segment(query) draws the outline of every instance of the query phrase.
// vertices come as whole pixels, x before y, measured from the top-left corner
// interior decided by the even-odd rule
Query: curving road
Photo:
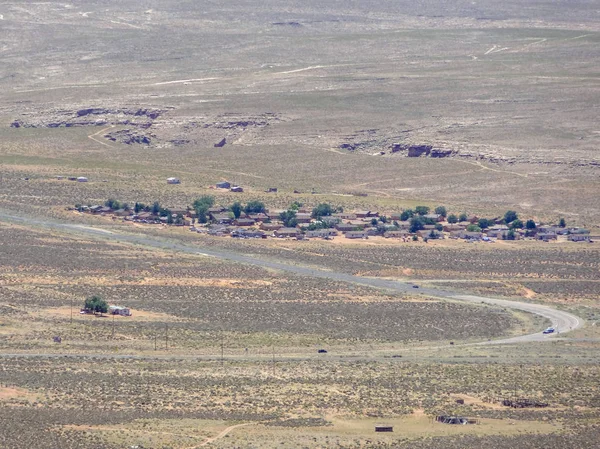
[[[415,289],[412,283],[384,279],[359,276],[289,263],[259,258],[220,249],[198,247],[155,237],[110,231],[101,228],[55,221],[36,219],[0,210],[0,221],[58,230],[75,234],[91,236],[114,241],[140,245],[190,254],[201,255],[283,271],[303,276],[323,278],[357,284],[404,293],[419,293],[429,296],[478,304],[483,303],[502,308],[517,310],[535,314],[550,320],[557,333],[563,334],[579,328],[583,326],[583,320],[573,314],[544,305],[480,296],[466,295],[435,288],[423,288]],[[544,341],[557,335],[545,335],[541,332],[508,338],[482,341],[474,345],[505,344]]]

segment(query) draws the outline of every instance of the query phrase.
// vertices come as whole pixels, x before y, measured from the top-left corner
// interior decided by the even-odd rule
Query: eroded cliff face
[[[107,127],[106,132],[99,137],[110,141],[127,145],[139,145],[147,147],[170,147],[191,144],[203,144],[207,142],[217,142],[214,147],[219,148],[248,133],[259,131],[281,120],[281,115],[269,112],[252,115],[229,113],[201,116],[180,116],[174,107],[165,106],[163,107],[94,107],[48,110],[31,110],[24,112],[10,123],[11,128],[59,128],[82,127]]]
[[[48,128],[90,126],[117,125],[130,125],[142,128],[149,128],[155,120],[159,118],[171,108],[156,109],[140,108],[104,108],[99,107],[93,108],[52,110],[43,112],[24,113],[21,117],[14,120],[10,126],[14,128]]]

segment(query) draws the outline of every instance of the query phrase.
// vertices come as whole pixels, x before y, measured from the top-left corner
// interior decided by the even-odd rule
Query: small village
[[[557,224],[538,223],[531,219],[523,221],[515,211],[507,211],[502,217],[486,218],[465,213],[449,214],[444,206],[439,206],[432,210],[427,206],[419,206],[384,215],[374,210],[345,211],[328,203],[322,203],[313,208],[309,208],[298,202],[294,202],[286,209],[268,209],[263,202],[256,200],[243,204],[236,202],[229,206],[217,206],[213,196],[206,195],[197,199],[193,205],[184,207],[162,207],[158,202],[148,205],[137,202],[133,206],[110,198],[102,205],[75,205],[76,210],[83,213],[110,217],[140,224],[188,227],[190,231],[220,237],[268,239],[289,239],[300,240],[317,239],[330,240],[338,238],[351,239],[367,239],[375,237],[407,242],[449,239],[457,239],[469,242],[485,242],[492,243],[498,240],[536,240],[546,242],[566,241],[591,243],[600,240],[600,236],[593,236],[588,229],[568,226],[562,217]],[[216,188],[238,191],[244,190],[225,181],[217,184]],[[178,182],[177,178],[169,178],[168,183]]]

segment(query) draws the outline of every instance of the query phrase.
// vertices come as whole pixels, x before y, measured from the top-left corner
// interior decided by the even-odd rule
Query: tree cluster
[[[84,305],[85,310],[89,310],[95,314],[98,313],[102,314],[108,312],[108,306],[107,302],[97,295],[95,295],[86,299]]]
[[[206,223],[208,220],[208,211],[214,204],[214,197],[207,195],[203,195],[195,200],[193,203],[193,207],[197,214],[198,222],[202,223]]]

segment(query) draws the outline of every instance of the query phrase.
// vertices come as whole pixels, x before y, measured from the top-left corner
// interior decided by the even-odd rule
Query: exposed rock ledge
[[[401,144],[397,143],[392,145],[391,153],[395,153],[400,152],[405,152],[407,157],[423,157],[442,158],[451,156],[457,153],[455,150],[438,148],[434,148],[432,145],[421,145]]]

